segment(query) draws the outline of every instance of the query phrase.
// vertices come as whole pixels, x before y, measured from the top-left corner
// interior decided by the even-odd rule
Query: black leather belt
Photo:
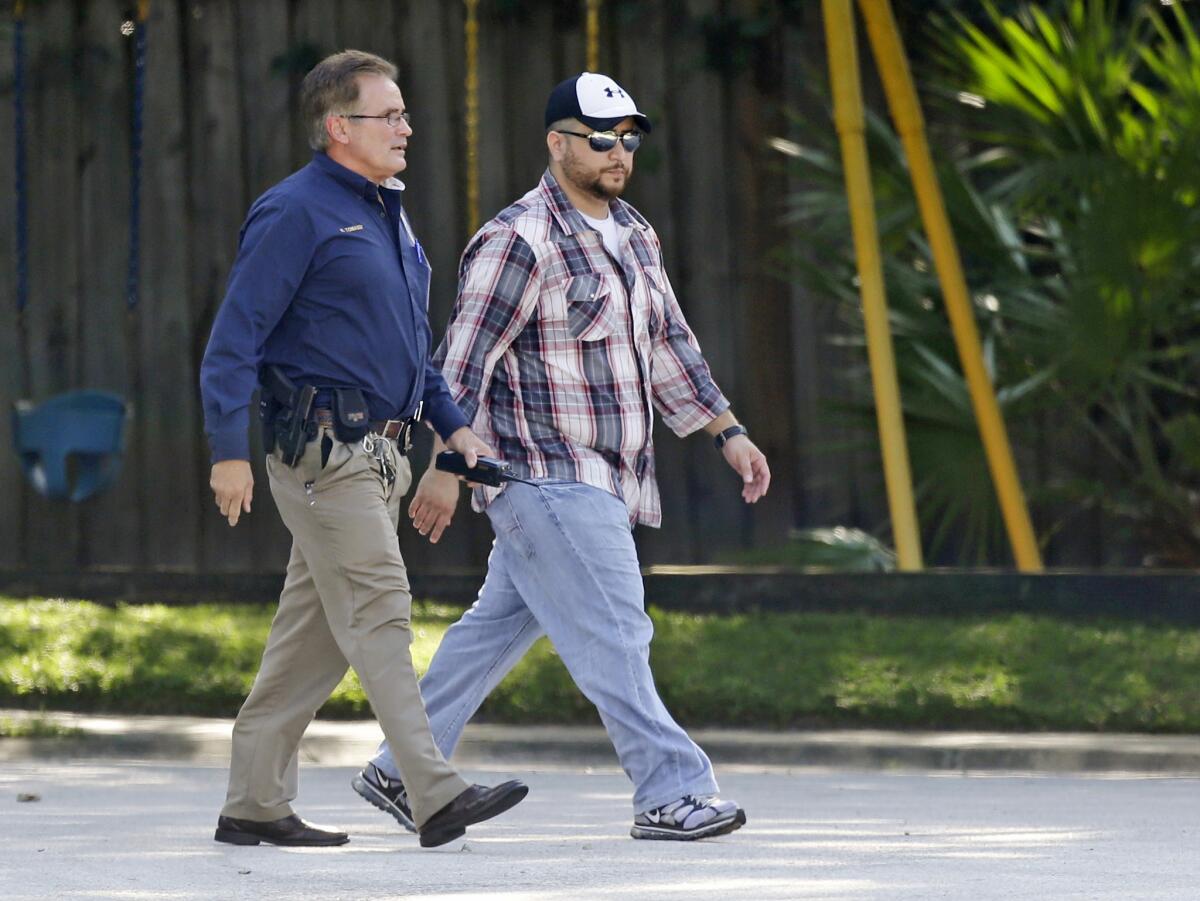
[[[420,420],[413,418],[371,421],[369,427],[371,433],[381,437],[397,441],[401,452],[406,452],[411,446],[411,436],[413,427]],[[331,409],[324,407],[316,407],[314,411],[314,419],[319,427],[333,428],[333,414]]]

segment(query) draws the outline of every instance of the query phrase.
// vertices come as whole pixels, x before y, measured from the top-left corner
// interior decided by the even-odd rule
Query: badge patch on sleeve
[[[361,224],[356,224],[350,226],[342,227],[338,230],[341,232],[344,233],[350,233],[360,231],[365,227]]]

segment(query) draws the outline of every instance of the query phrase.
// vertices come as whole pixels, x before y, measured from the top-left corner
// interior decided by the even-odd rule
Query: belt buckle
[[[407,455],[412,446],[412,433],[415,420],[413,419],[402,420],[401,428],[397,436],[397,447],[402,455]]]
[[[411,419],[402,419],[386,420],[379,424],[379,428],[376,434],[382,439],[395,441],[401,454],[406,455],[412,445],[412,427],[415,421]],[[395,427],[395,433],[391,434],[393,427]]]
[[[401,452],[406,455],[413,445],[412,436],[415,425],[422,419],[424,408],[424,401],[420,400],[412,416],[407,420],[403,429],[403,443],[401,446]]]

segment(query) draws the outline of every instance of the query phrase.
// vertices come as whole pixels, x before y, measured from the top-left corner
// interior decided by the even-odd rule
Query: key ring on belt
[[[369,433],[361,440],[361,445],[366,453],[373,458],[378,466],[380,474],[385,480],[389,491],[394,484],[396,471],[390,453],[389,440],[382,436],[374,433]]]
[[[412,446],[412,432],[417,422],[421,419],[424,404],[422,400],[411,417],[400,419],[373,422],[371,431],[367,433],[361,441],[364,452],[371,453],[382,441],[393,440],[397,442],[397,449],[401,455],[407,455]]]

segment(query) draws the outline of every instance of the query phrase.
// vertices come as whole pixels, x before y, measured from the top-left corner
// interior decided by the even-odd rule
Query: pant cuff
[[[289,804],[284,804],[267,807],[252,804],[240,803],[227,803],[221,810],[221,816],[230,817],[258,822],[270,822],[293,815],[294,811]]]
[[[704,796],[717,794],[719,790],[716,780],[709,778],[678,789],[671,793],[665,795],[651,796],[645,801],[635,796],[633,804],[635,814],[645,812],[679,800],[685,796]]]
[[[465,780],[457,778],[427,798],[421,800],[420,813],[416,804],[412,806],[415,825],[419,832],[431,817],[449,804],[470,787]],[[409,795],[410,803],[415,800]]]

